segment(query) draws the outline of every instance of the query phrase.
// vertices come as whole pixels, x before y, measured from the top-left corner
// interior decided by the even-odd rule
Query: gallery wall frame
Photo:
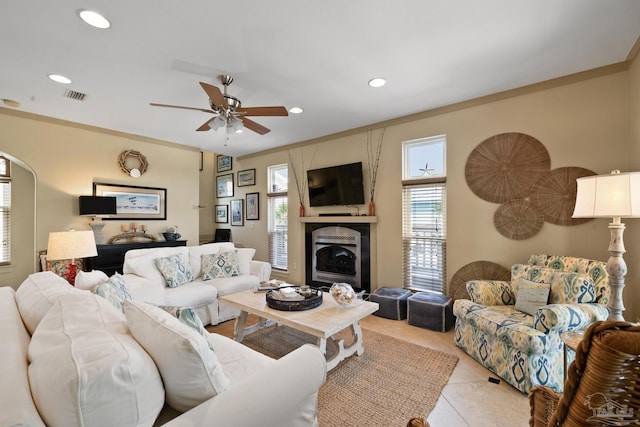
[[[228,223],[228,212],[229,206],[227,205],[216,205],[215,208],[215,223]]]
[[[234,226],[244,226],[244,199],[235,199],[230,201],[231,219],[230,225]]]
[[[232,157],[230,156],[223,155],[219,155],[216,157],[217,163],[217,173],[219,173],[232,170]]]
[[[218,198],[233,197],[234,193],[233,173],[228,174],[220,175],[216,177],[216,194]]]
[[[256,172],[256,169],[246,169],[248,170],[238,171],[237,174],[237,186],[240,187],[247,186],[251,186],[256,184],[255,176]]]
[[[258,191],[253,193],[247,193],[245,197],[246,199],[246,220],[259,220],[259,195]]]
[[[154,220],[166,220],[167,198],[167,190],[163,188],[136,186],[93,182],[93,196],[105,196],[116,197],[116,214],[102,219],[107,220],[131,220],[135,219]]]

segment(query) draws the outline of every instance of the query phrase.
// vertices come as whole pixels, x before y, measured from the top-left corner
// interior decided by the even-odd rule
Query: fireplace
[[[349,283],[357,292],[362,291],[370,292],[370,225],[353,223],[307,223],[305,227],[305,251],[306,283],[316,286],[329,286],[333,283],[338,282]]]

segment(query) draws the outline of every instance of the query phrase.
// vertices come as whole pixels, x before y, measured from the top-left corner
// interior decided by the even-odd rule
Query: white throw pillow
[[[516,304],[515,305],[515,309],[528,314],[534,316],[540,307],[547,304],[550,290],[550,284],[546,283],[537,283],[524,279],[520,279],[518,285]]]
[[[239,268],[239,275],[247,275],[251,273],[251,262],[256,251],[254,248],[238,248],[237,250],[239,262],[238,264]]]
[[[32,336],[41,320],[61,296],[81,292],[85,292],[71,286],[65,279],[49,271],[30,274],[19,287],[16,292],[16,298],[23,321]]]
[[[96,286],[107,281],[109,278],[103,271],[97,270],[93,270],[90,272],[78,271],[75,279],[75,287],[79,289],[86,290],[92,290]]]
[[[167,403],[175,409],[184,412],[227,389],[230,383],[209,344],[206,339],[192,328],[183,324],[170,314],[159,308],[145,303],[133,301],[124,301],[124,311],[132,334],[151,356],[158,367],[164,383]]]
[[[110,427],[115,426],[151,426],[162,409],[164,402],[164,392],[161,378],[152,359],[129,333],[124,315],[99,296],[86,292],[76,295],[69,295],[59,299],[44,317],[33,335],[28,351],[30,363],[28,370],[33,399],[45,423],[50,426]]]

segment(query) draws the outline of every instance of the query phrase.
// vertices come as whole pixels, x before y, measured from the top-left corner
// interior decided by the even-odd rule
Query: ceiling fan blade
[[[164,107],[174,108],[191,110],[200,111],[208,113],[213,113],[212,109],[207,109],[192,107],[179,106],[175,105],[162,104],[154,103],[150,103],[151,106]]]
[[[288,113],[285,107],[281,106],[269,106],[267,107],[256,107],[240,108],[236,109],[236,112],[241,113],[245,116],[288,116]]]
[[[226,109],[228,106],[227,102],[219,88],[206,83],[201,82],[199,83],[204,90],[215,106],[221,106]]]
[[[271,131],[267,128],[245,117],[240,117],[244,125],[244,127],[249,129],[261,135],[263,135]]]
[[[211,129],[209,125],[209,124],[211,121],[211,119],[208,119],[205,123],[195,130],[198,131],[208,131]]]

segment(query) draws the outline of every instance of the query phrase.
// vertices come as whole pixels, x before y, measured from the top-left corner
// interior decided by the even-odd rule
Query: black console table
[[[130,250],[135,249],[142,249],[160,247],[171,247],[186,246],[187,240],[177,240],[175,241],[168,241],[136,242],[117,244],[96,245],[98,256],[85,259],[86,271],[95,270],[101,270],[110,277],[117,272],[121,274],[123,266],[125,253]]]

